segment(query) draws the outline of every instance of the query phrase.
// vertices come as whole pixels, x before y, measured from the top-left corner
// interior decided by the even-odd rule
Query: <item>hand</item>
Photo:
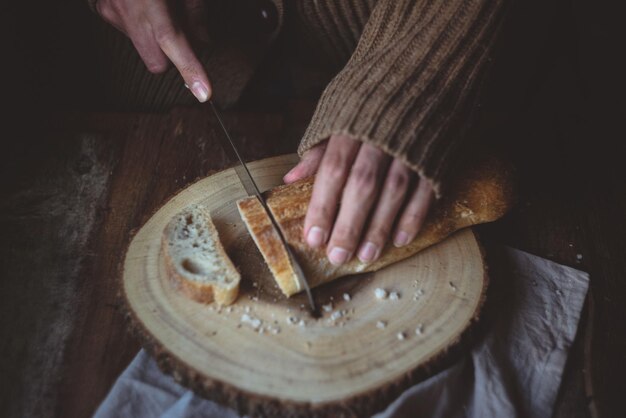
[[[168,67],[170,61],[174,64],[196,98],[201,102],[205,102],[211,95],[211,86],[205,70],[193,51],[187,38],[173,19],[172,2],[165,0],[97,0],[96,9],[103,19],[128,36],[138,52],[149,71],[153,73],[163,73]],[[207,22],[207,12],[204,0],[182,0],[184,22],[194,36],[202,41],[208,39]]]
[[[428,211],[433,195],[431,182],[421,178],[398,159],[394,159],[375,147],[360,142],[344,135],[335,135],[325,142],[309,150],[298,165],[283,177],[286,184],[317,173],[312,196],[304,223],[304,236],[307,243],[315,249],[327,243],[327,255],[331,264],[340,265],[350,260],[355,252],[362,262],[373,262],[378,258],[393,229],[393,244],[398,247],[409,244],[419,232]]]

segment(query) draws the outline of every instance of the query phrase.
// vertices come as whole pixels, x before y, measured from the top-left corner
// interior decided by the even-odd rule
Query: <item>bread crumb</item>
[[[401,341],[404,340],[405,340],[406,336],[404,332],[401,332],[397,333],[397,339]]]
[[[261,327],[262,323],[261,319],[251,317],[251,316],[247,314],[242,314],[240,322],[249,325],[254,329],[257,330]]]
[[[294,325],[294,324],[298,323],[299,319],[299,318],[291,316],[288,316],[286,320],[288,324]]]
[[[454,291],[458,290],[457,289],[456,285],[452,282],[450,280],[449,284],[450,288]]]
[[[333,307],[332,303],[328,303],[330,304],[323,305],[322,308],[325,312],[331,312],[333,308]]]
[[[583,259],[583,255],[579,253],[576,256],[577,261],[581,261]]]
[[[275,335],[281,332],[281,328],[277,326],[272,326],[274,327],[269,327],[270,332]]]
[[[396,301],[400,299],[400,294],[398,292],[394,291],[392,292],[390,292],[389,297],[390,300],[392,300]]]
[[[341,318],[342,316],[343,318],[343,311],[336,311],[332,313],[329,319],[332,321],[336,321],[336,320]]]
[[[379,320],[376,325],[376,326],[378,329],[382,329],[386,328],[387,324],[386,321]]]
[[[379,299],[386,299],[388,295],[386,290],[381,288],[376,288],[374,292],[376,298]]]
[[[347,293],[344,293],[343,295],[343,299],[346,301],[350,301],[351,300],[351,296]]]
[[[306,326],[306,322],[302,319],[298,322],[298,324],[300,327],[304,327]]]
[[[416,328],[415,332],[417,336],[418,335],[422,335],[424,326],[422,325],[424,324],[419,324]]]
[[[232,311],[232,307],[228,307],[226,310],[227,313],[231,313]]]

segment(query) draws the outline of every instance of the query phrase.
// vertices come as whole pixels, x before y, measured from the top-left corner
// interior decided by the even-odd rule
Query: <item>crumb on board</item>
[[[250,325],[253,329],[257,330],[261,327],[262,323],[260,319],[252,317],[246,313],[244,313],[241,317],[240,322],[244,324]]]
[[[343,294],[343,299],[346,301],[350,301],[351,299],[351,298],[350,294],[346,293]]]
[[[286,318],[286,322],[289,324],[293,325],[299,322],[299,318],[292,316],[290,316]]]
[[[417,336],[418,335],[422,335],[423,334],[423,330],[424,328],[423,324],[419,324],[416,328],[415,332]]]
[[[388,295],[386,290],[382,288],[376,288],[374,291],[375,297],[380,300],[385,299],[386,299]]]
[[[380,320],[376,323],[376,327],[379,329],[383,329],[386,328],[388,322]]]
[[[404,332],[398,332],[396,336],[398,340],[400,340],[401,341],[406,339],[406,336]]]
[[[343,311],[341,311],[337,310],[332,313],[329,319],[332,321],[335,321],[343,317],[344,314]]]
[[[327,312],[331,312],[333,308],[333,307],[332,303],[330,303],[322,306],[323,311]]]
[[[395,301],[399,300],[400,299],[400,295],[397,291],[393,291],[389,293],[389,299]]]
[[[457,286],[451,281],[449,283],[450,288],[454,291],[458,290],[457,289]]]

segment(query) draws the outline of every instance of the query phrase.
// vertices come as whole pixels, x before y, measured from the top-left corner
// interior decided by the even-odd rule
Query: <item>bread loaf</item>
[[[375,271],[395,262],[402,260],[444,239],[457,230],[473,225],[493,221],[503,216],[512,205],[513,197],[510,170],[506,164],[494,158],[487,158],[478,165],[460,173],[457,182],[450,187],[445,197],[434,203],[421,230],[412,243],[400,248],[387,244],[376,261],[365,264],[355,257],[346,264],[335,266],[328,261],[325,248],[312,249],[306,243],[303,236],[304,219],[312,193],[313,177],[295,183],[276,187],[265,193],[266,200],[286,239],[292,247],[311,287],[317,286],[343,276],[358,273]],[[237,201],[240,214],[282,292],[288,297],[302,290],[287,255],[265,211],[256,196]]]
[[[214,301],[221,305],[227,305],[233,303],[237,296],[239,287],[240,275],[221,245],[217,231],[206,208],[200,205],[192,205],[176,216],[167,224],[162,236],[161,249],[166,265],[168,275],[174,285],[190,298],[202,303],[209,303]]]

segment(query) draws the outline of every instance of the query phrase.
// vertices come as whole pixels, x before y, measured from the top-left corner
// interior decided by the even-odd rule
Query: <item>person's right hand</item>
[[[163,73],[168,67],[170,61],[175,65],[187,85],[196,98],[201,102],[207,101],[211,95],[211,86],[206,72],[191,47],[188,39],[181,29],[180,22],[175,21],[171,2],[167,0],[97,0],[96,9],[103,19],[128,36],[138,52],[149,71],[153,73]],[[182,0],[183,13],[186,26],[192,34],[201,40],[207,40],[208,36],[207,26],[207,12],[204,0]]]

